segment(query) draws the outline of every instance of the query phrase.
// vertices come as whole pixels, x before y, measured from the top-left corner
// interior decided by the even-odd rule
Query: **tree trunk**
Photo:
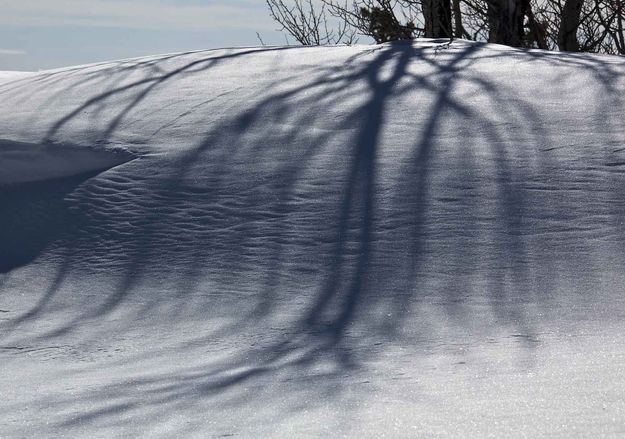
[[[452,38],[451,13],[451,5],[450,0],[424,0],[422,5],[425,24],[425,38]]]
[[[530,3],[528,1],[525,12],[528,19],[529,35],[530,39],[535,42],[539,49],[548,50],[547,37],[547,32],[543,24],[537,21],[533,13],[532,8]]]
[[[452,0],[453,7],[454,23],[454,37],[459,39],[463,37],[462,14],[461,16],[460,0]]]
[[[617,35],[616,39],[618,43],[617,44],[618,53],[625,54],[625,36],[623,23],[625,18],[625,9],[624,7],[625,1],[621,0],[618,0],[617,7],[616,15],[617,27]]]
[[[584,0],[566,0],[562,12],[560,28],[558,34],[558,46],[560,51],[571,51],[575,52],[580,50],[580,46],[577,37],[577,33],[580,23],[580,17],[583,1]]]
[[[488,7],[489,33],[489,42],[494,43],[517,47],[523,46],[523,38],[524,34],[523,23],[528,0],[488,0]]]

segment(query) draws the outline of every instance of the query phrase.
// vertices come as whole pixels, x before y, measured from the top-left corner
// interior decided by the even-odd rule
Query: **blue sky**
[[[145,55],[197,49],[258,45],[257,31],[267,44],[285,44],[284,36],[276,30],[279,26],[270,19],[264,0],[0,0],[0,70],[35,70]]]

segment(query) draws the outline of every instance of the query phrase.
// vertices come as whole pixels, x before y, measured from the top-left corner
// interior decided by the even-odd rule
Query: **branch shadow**
[[[525,350],[534,350],[539,326],[530,312],[537,308],[546,313],[559,290],[571,287],[548,274],[556,271],[575,280],[574,270],[582,266],[591,280],[599,271],[590,259],[571,267],[571,241],[556,243],[567,208],[589,199],[590,188],[602,174],[595,175],[578,195],[559,196],[557,190],[571,184],[560,156],[543,152],[555,142],[539,111],[514,89],[486,78],[473,64],[489,58],[521,55],[484,55],[482,43],[462,44],[446,50],[393,43],[349,58],[338,71],[335,65],[298,70],[278,80],[265,79],[266,88],[242,110],[224,111],[225,116],[202,115],[208,107],[227,104],[228,90],[214,96],[199,96],[178,114],[154,127],[153,136],[180,143],[180,131],[205,123],[198,144],[167,153],[150,154],[90,180],[56,185],[54,195],[42,190],[0,199],[16,213],[28,209],[25,201],[41,195],[57,206],[50,215],[64,218],[70,206],[82,219],[78,230],[47,224],[18,264],[0,267],[2,274],[33,259],[56,237],[68,235],[63,244],[68,250],[40,304],[3,326],[6,338],[44,315],[70,272],[86,269],[116,273],[107,293],[53,329],[37,336],[39,341],[78,336],[92,322],[123,312],[114,329],[122,334],[138,322],[175,326],[187,318],[202,330],[174,341],[161,356],[195,355],[193,362],[176,366],[171,374],[147,370],[139,379],[122,377],[104,385],[106,392],[85,390],[78,398],[60,396],[52,402],[60,408],[88,402],[97,408],[60,419],[58,429],[120,418],[133,413],[155,420],[175,407],[206,401],[232,407],[245,404],[242,386],[259,386],[289,375],[300,382],[301,391],[327,400],[342,397],[341,377],[361,369],[384,348],[372,348],[393,340],[410,341],[435,338],[436,317],[443,315],[461,331],[500,331],[518,335]],[[106,84],[105,89],[88,96],[47,127],[43,142],[59,141],[85,111],[102,116],[90,140],[107,145],[161,102],[156,98],[174,90],[183,76],[192,83],[227,62],[251,63],[259,55],[277,56],[286,49],[252,49],[223,54],[199,54],[151,61],[137,80],[123,67],[116,71],[96,71],[84,77],[42,78],[80,88]],[[529,51],[531,62],[587,68],[609,92],[619,74],[609,66],[561,54],[557,57]],[[110,365],[112,370],[139,369],[160,359],[153,351],[127,356]],[[481,326],[470,302],[482,298],[497,324]],[[600,196],[621,198],[624,176],[614,172]],[[236,347],[223,357],[201,354],[217,340],[235,340]],[[584,234],[574,250],[582,254],[593,245]],[[610,222],[624,214],[617,206],[605,216]],[[0,238],[11,251],[21,251],[8,237]],[[63,98],[62,88],[47,99],[49,104]],[[588,212],[580,208],[569,213],[574,220]],[[538,212],[533,204],[552,207],[552,211]],[[416,114],[397,114],[397,108],[414,110]],[[208,315],[219,323],[200,325]],[[418,98],[423,104],[397,105]],[[455,135],[444,137],[455,124]]]
[[[42,182],[26,183],[10,187],[0,187],[0,273],[5,273],[31,262],[50,244],[71,233],[72,229],[79,226],[80,222],[70,209],[70,203],[64,198],[83,182],[100,172],[92,172],[66,178],[58,178]]]

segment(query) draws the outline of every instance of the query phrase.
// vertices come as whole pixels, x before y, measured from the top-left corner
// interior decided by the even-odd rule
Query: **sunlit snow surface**
[[[434,40],[413,44],[324,48],[245,48],[175,54],[43,72],[0,80],[0,149],[5,145],[84,148],[85,155],[123,153],[127,159],[89,170],[4,186],[0,193],[0,437],[333,437],[623,437],[625,433],[625,102],[625,59],[529,51],[458,41],[447,47]],[[0,150],[2,178],[8,150]]]

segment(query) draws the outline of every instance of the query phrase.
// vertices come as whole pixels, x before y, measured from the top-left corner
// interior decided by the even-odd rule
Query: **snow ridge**
[[[445,48],[432,40],[409,44],[323,48],[244,48],[175,54],[50,71],[0,84],[0,146],[3,178],[15,182],[33,165],[47,179],[0,190],[0,386],[8,397],[0,398],[0,436],[282,437],[305,436],[491,437],[622,436],[625,386],[625,297],[625,132],[622,124],[625,63],[621,58],[550,53],[459,41]],[[110,151],[118,146],[141,158],[117,165]]]

